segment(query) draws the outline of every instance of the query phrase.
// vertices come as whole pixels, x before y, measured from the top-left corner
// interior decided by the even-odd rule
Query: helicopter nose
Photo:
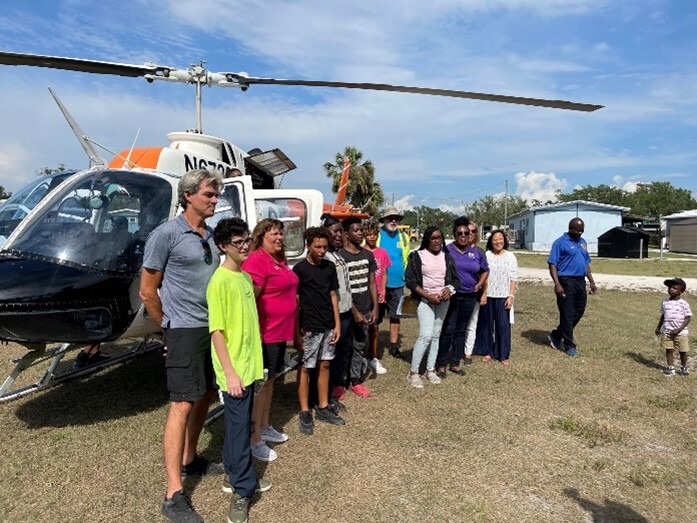
[[[128,293],[133,277],[117,276],[101,271],[85,270],[67,266],[48,260],[22,258],[0,258],[0,339],[21,342],[55,342],[90,343],[114,340],[125,331],[134,317]]]

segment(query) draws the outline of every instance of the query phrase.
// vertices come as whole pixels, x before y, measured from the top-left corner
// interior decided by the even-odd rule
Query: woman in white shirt
[[[509,364],[509,360],[511,349],[511,325],[513,321],[513,307],[517,284],[517,259],[512,253],[508,251],[509,245],[508,239],[503,231],[497,230],[492,233],[487,242],[486,249],[486,254],[489,270],[486,305],[480,311],[481,319],[484,323],[483,330],[485,335],[484,346],[488,353],[484,356],[483,361],[489,361],[492,357],[505,365]]]
[[[410,254],[405,273],[405,284],[411,291],[411,299],[418,303],[417,312],[419,323],[419,334],[413,350],[411,370],[407,377],[408,382],[415,388],[423,388],[423,384],[419,371],[424,354],[428,351],[426,370],[426,380],[435,385],[442,381],[436,374],[435,367],[441,329],[448,309],[450,299],[459,285],[456,267],[447,249],[443,248],[444,237],[441,230],[434,226],[426,228],[421,246],[418,250]]]

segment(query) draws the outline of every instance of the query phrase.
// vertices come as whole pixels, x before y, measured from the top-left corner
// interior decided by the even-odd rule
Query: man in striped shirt
[[[367,366],[366,351],[369,325],[378,320],[378,300],[375,273],[377,266],[373,255],[369,250],[362,248],[363,238],[362,224],[360,218],[350,217],[342,221],[345,237],[344,248],[339,252],[345,260],[348,268],[352,303],[352,329],[353,339],[350,369],[350,390],[360,397],[370,397],[370,391],[363,383]]]

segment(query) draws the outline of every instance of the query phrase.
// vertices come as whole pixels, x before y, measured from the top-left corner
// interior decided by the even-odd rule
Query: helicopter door
[[[248,177],[240,176],[230,178],[225,178],[223,187],[220,192],[214,215],[205,222],[213,229],[220,220],[227,218],[238,217],[243,219],[248,222],[251,229],[255,224],[250,222],[250,211],[253,207],[249,195],[252,190],[251,182]]]
[[[305,252],[303,236],[306,229],[312,226],[319,225],[323,206],[323,198],[321,192],[314,190],[276,189],[261,190],[257,189],[253,191],[255,210],[255,222],[268,218],[280,220],[284,224],[285,248],[286,256],[290,265],[293,265],[303,257]]]

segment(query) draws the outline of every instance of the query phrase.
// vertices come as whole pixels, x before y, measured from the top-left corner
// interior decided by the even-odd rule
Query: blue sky
[[[599,112],[585,113],[448,98],[336,89],[254,86],[244,94],[236,89],[204,89],[203,132],[226,138],[244,149],[280,147],[299,167],[284,179],[284,187],[315,188],[331,196],[322,165],[348,144],[359,148],[376,166],[377,178],[388,196],[404,208],[417,205],[442,206],[456,211],[481,196],[503,192],[506,179],[510,193],[545,200],[557,189],[568,191],[579,185],[604,183],[630,188],[638,182],[667,181],[697,193],[697,88],[697,9],[694,2],[658,0],[439,0],[428,2],[414,0],[357,2],[310,0],[281,1],[145,0],[102,1],[72,0],[42,0],[6,5],[0,14],[0,50],[139,64],[149,61],[181,68],[204,59],[211,71],[244,71],[260,77],[387,83],[568,100],[606,105]],[[165,133],[195,127],[193,87],[176,84],[36,68],[0,66],[0,185],[13,192],[45,166],[87,167],[87,159],[47,91],[51,85],[88,135],[113,150],[128,148],[139,132],[138,146],[166,146]]]

